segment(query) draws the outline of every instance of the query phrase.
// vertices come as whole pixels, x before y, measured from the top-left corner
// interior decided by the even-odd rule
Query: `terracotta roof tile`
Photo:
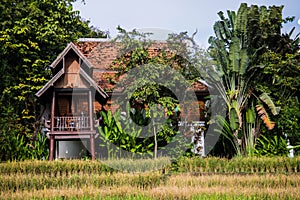
[[[110,68],[114,60],[118,58],[119,54],[120,43],[113,42],[109,41],[94,41],[83,41],[75,43],[77,47],[89,61],[94,67],[93,71],[93,76],[94,80],[98,83],[100,87],[104,88],[107,91],[112,91],[114,87],[114,83],[117,81],[114,75],[116,72]],[[149,52],[150,56],[156,56],[160,51],[166,47],[166,42],[158,42],[150,45]],[[200,91],[207,92],[207,87],[203,84],[196,81],[193,85],[194,91]]]
[[[197,81],[193,83],[193,89],[196,91],[206,91],[207,92],[208,91],[207,87],[203,84]]]

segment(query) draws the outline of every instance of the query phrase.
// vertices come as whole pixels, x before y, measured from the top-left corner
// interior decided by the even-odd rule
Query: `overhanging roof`
[[[44,87],[40,89],[35,95],[40,98],[50,87],[54,85],[54,84],[58,79],[64,75],[64,69],[62,68],[54,77],[43,86]]]
[[[81,53],[73,43],[70,43],[55,60],[51,65],[51,67],[55,68],[58,64],[67,54],[71,49],[77,54],[82,61],[83,62],[90,68],[92,68],[93,67],[83,54]],[[89,76],[87,72],[84,71],[84,69],[80,68],[79,73],[79,75],[83,77],[88,83],[90,87],[94,88],[97,93],[104,99],[106,99],[109,97],[107,93]],[[55,83],[59,78],[63,77],[65,73],[64,68],[62,68],[53,76],[51,80],[46,83],[35,95],[39,98],[41,98]]]
[[[107,98],[109,97],[107,93],[91,78],[81,67],[79,73],[88,83],[89,83],[91,87],[93,87],[103,98]]]
[[[90,68],[94,67],[92,65],[87,58],[83,55],[73,43],[69,43],[68,45],[60,54],[52,63],[50,66],[52,67],[50,68],[56,68],[56,67],[59,63],[66,55],[71,49],[75,52],[84,63],[86,63],[86,65]]]

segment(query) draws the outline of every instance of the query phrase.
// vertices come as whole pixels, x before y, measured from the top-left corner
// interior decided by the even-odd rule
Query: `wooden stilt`
[[[50,137],[50,148],[49,157],[49,161],[52,161],[54,158],[54,137],[52,134]]]
[[[93,131],[94,131],[94,127],[93,112],[93,105],[92,96],[92,92],[90,89],[89,94],[89,110],[90,126],[90,130]],[[94,134],[91,134],[90,137],[90,148],[92,160],[96,159],[95,158],[95,154],[94,139]]]
[[[49,159],[51,162],[54,158],[54,135],[51,134],[54,132],[54,122],[55,106],[55,91],[54,89],[52,97],[51,114],[51,122],[50,139]]]
[[[95,160],[95,155],[94,140],[94,134],[91,134],[90,137],[90,144],[91,158],[93,160]]]

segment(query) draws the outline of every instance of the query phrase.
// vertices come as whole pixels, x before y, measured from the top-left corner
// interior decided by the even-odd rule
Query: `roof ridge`
[[[111,41],[111,39],[109,38],[80,38],[79,37],[78,42],[102,42]]]

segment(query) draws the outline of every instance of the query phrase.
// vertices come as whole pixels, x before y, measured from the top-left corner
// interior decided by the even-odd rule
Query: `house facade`
[[[95,140],[98,135],[98,130],[99,122],[95,113],[111,105],[111,96],[114,89],[114,81],[110,79],[117,72],[111,69],[111,65],[118,57],[118,44],[107,40],[99,39],[82,39],[77,42],[69,44],[50,66],[53,73],[52,79],[41,89],[36,94],[42,104],[43,122],[48,131],[47,136],[50,141],[50,148],[49,161],[58,158],[78,158],[83,151],[89,151],[92,159],[98,158],[98,153],[95,146]],[[205,104],[203,98],[209,94],[206,86],[198,82],[192,86],[199,102],[194,102],[201,107]],[[148,50],[154,52],[161,48],[164,43],[156,43]]]

